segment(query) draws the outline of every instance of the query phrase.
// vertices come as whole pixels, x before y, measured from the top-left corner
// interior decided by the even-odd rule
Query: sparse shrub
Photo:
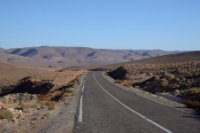
[[[4,109],[1,109],[0,112],[0,119],[4,119],[11,120],[13,116],[12,112],[8,110]]]
[[[32,108],[37,108],[37,105],[35,104],[29,106]]]
[[[179,84],[180,83],[180,79],[177,77],[176,77],[172,79],[171,78],[170,83],[175,84]]]
[[[55,102],[51,101],[47,101],[45,104],[45,106],[49,109],[47,110],[51,110],[55,109]]]
[[[66,90],[67,93],[73,93],[73,90]]]
[[[68,83],[66,87],[68,88],[72,87],[76,84],[80,84],[80,80],[79,77],[77,77],[75,78]]]
[[[130,88],[132,85],[129,83],[124,83],[123,86]]]
[[[19,109],[26,113],[29,112],[29,108],[30,106],[23,103],[19,103],[18,108]]]
[[[200,88],[191,88],[187,90],[184,91],[186,92],[184,92],[186,96],[200,95]]]
[[[175,78],[175,75],[169,73],[165,73],[164,77],[168,80],[171,80]]]
[[[161,87],[167,87],[169,83],[168,80],[164,79],[161,79],[160,82]]]
[[[177,89],[176,90],[175,89],[173,93],[175,96],[179,96],[181,93],[179,92],[181,91]]]
[[[58,102],[61,98],[63,94],[64,93],[60,91],[56,91],[51,93],[51,98],[50,99],[51,101],[55,101]]]
[[[192,100],[186,100],[185,105],[186,103],[187,107],[192,108],[200,108],[200,101]]]
[[[37,110],[44,109],[45,109],[46,105],[44,104],[47,102],[38,100],[36,102],[37,106],[38,104]]]
[[[167,87],[169,84],[168,80],[164,79],[161,79],[159,82],[160,86],[163,91],[166,91],[167,89]]]
[[[72,90],[68,90],[63,94],[62,99],[63,99],[70,96],[73,96],[74,94]]]
[[[63,101],[64,101],[68,98],[67,97],[73,96],[75,94],[72,92],[65,92],[61,97],[60,99]]]

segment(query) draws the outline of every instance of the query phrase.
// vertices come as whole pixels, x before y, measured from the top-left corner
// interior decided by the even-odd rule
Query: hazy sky
[[[121,49],[119,48],[128,49],[153,49],[176,50],[200,50],[200,0],[0,0],[0,47],[6,48],[39,46],[43,45],[58,46],[80,46],[98,48]]]

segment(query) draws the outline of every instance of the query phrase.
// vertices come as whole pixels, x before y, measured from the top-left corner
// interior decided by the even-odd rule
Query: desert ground
[[[40,124],[42,121],[44,126],[52,117],[56,115],[56,113],[63,109],[70,100],[71,97],[76,94],[74,88],[80,81],[80,76],[85,72],[82,70],[75,71],[63,70],[63,71],[55,69],[34,67],[29,67],[23,66],[4,63],[0,63],[0,96],[1,94],[0,101],[0,132],[25,132],[31,129],[34,133],[38,131],[32,129],[42,129]]]

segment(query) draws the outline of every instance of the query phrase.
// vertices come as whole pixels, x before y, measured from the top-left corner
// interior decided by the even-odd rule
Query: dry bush
[[[18,105],[18,109],[19,109],[26,113],[29,112],[30,105],[29,104],[19,103]]]
[[[72,90],[68,90],[63,94],[62,98],[69,97],[69,96],[73,96],[74,94],[74,92]]]
[[[185,104],[186,104],[187,107],[192,108],[200,108],[200,101],[192,100],[186,100]]]
[[[55,102],[51,101],[47,101],[45,104],[45,106],[49,109],[47,110],[51,110],[55,109]]]
[[[167,80],[171,80],[175,78],[175,75],[170,73],[165,73],[164,76]]]
[[[1,109],[0,112],[0,119],[4,119],[11,120],[13,116],[12,112],[8,110],[4,109]]]
[[[196,88],[191,88],[187,90],[184,91],[184,93],[187,97],[188,96],[200,95],[200,88],[194,87]]]
[[[161,79],[160,82],[161,87],[167,88],[165,87],[167,87],[169,83],[167,79]]]
[[[129,88],[132,87],[132,84],[130,83],[125,83],[122,85]]]
[[[184,91],[184,96],[187,98],[186,103],[187,106],[193,108],[200,108],[200,88],[196,88],[198,87],[194,88],[191,88],[187,90]]]

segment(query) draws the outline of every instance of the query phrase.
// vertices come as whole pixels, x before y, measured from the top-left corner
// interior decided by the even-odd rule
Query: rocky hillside
[[[200,107],[200,51],[195,51],[197,52],[192,52],[177,54],[158,57],[143,60],[129,63],[127,63],[108,73],[110,76],[119,82],[127,86],[139,87],[139,88],[152,93],[163,92],[167,92],[172,94],[184,98],[182,99],[187,99],[187,105],[191,107]]]
[[[132,61],[147,58],[163,55],[175,53],[175,52],[166,51],[158,50],[118,50],[96,49],[91,48],[75,47],[53,47],[43,46],[41,47],[21,48],[11,49],[5,50],[3,60],[0,56],[0,60],[2,60],[5,62],[17,64],[29,64],[33,65],[34,63],[39,64],[44,66],[59,67],[64,67],[90,65],[100,65],[116,63],[123,62]],[[12,58],[8,57],[11,55],[17,55],[18,57]],[[23,62],[21,57],[25,57]],[[8,54],[8,56],[6,59],[6,54]],[[27,61],[27,58],[31,60]],[[19,56],[20,59],[18,59]]]

